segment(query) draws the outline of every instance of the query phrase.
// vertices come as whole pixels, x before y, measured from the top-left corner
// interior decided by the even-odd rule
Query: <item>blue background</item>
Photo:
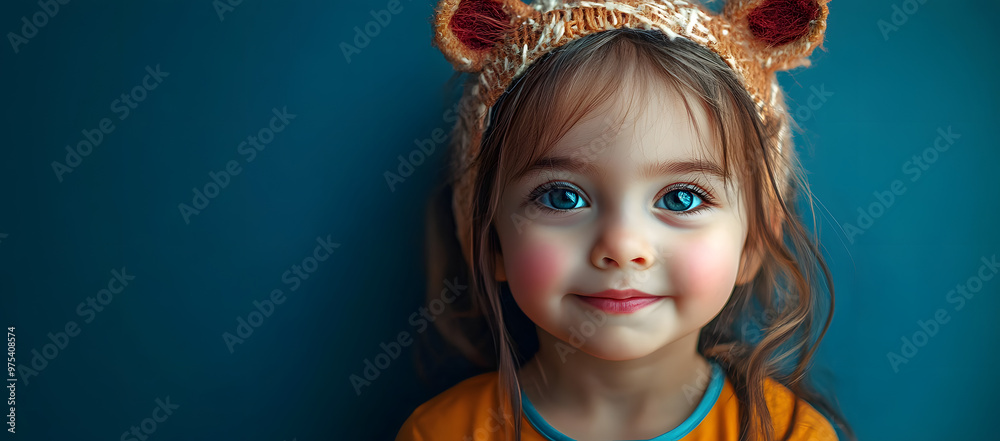
[[[210,1],[69,2],[23,45],[0,45],[4,141],[0,151],[0,327],[15,326],[17,363],[24,366],[72,321],[79,330],[35,376],[18,375],[16,433],[20,439],[114,439],[152,415],[158,398],[179,406],[152,434],[151,439],[391,439],[413,408],[472,372],[458,362],[427,384],[416,380],[415,346],[409,346],[359,395],[348,380],[402,331],[423,337],[408,320],[424,300],[423,205],[445,166],[445,143],[391,191],[383,175],[438,129],[450,130],[457,90],[447,84],[453,70],[431,43],[432,2],[402,0],[400,12],[348,62],[340,48],[388,2],[244,2],[220,16]],[[824,252],[835,278],[837,315],[816,362],[833,373],[841,406],[862,439],[983,439],[992,433],[1000,382],[991,370],[1000,359],[995,349],[1000,280],[989,280],[959,311],[947,293],[976,276],[982,261],[1000,253],[997,174],[998,94],[994,23],[1000,6],[986,1],[928,1],[886,37],[878,27],[903,0],[833,1],[825,50],[814,53],[814,66],[780,76],[803,128],[798,145],[815,195]],[[106,117],[116,126],[61,182],[51,167]],[[896,371],[887,358],[941,308],[951,319]],[[223,339],[277,288],[286,299],[232,352]],[[185,220],[179,210],[231,160],[242,168],[199,213]],[[296,115],[250,163],[239,144],[269,125],[274,108]],[[157,66],[168,75],[122,120],[111,106]],[[948,128],[961,136],[916,179],[903,168]],[[296,289],[284,274],[313,254],[318,237],[340,244]],[[844,233],[896,180],[906,186],[861,235]],[[0,6],[0,31],[21,33],[21,18],[42,10],[37,2],[18,0]],[[122,267],[134,279],[99,312],[86,305]],[[807,108],[813,86],[834,94],[815,109]]]

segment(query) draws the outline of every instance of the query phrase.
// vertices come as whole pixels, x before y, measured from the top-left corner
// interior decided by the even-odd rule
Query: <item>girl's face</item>
[[[496,276],[507,281],[518,307],[541,329],[595,357],[614,361],[640,358],[702,328],[723,309],[735,285],[748,228],[737,184],[724,191],[720,154],[705,113],[695,98],[690,98],[692,121],[679,94],[661,85],[654,85],[648,106],[616,130],[611,123],[625,117],[625,104],[622,93],[582,119],[532,169],[505,188],[495,223],[501,246]],[[629,302],[604,301],[592,295],[604,290],[637,290],[657,298],[635,311],[613,309]],[[626,83],[619,91],[630,92],[635,83]]]

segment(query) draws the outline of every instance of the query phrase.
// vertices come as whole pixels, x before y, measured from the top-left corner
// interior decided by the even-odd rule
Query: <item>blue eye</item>
[[[678,214],[689,214],[702,210],[697,207],[702,207],[703,197],[698,190],[692,189],[676,189],[668,192],[661,197],[657,201],[656,207],[678,212]]]
[[[555,212],[573,210],[590,206],[581,195],[582,191],[568,183],[553,182],[544,184],[532,191],[527,200],[533,203],[541,209]],[[708,195],[696,187],[690,185],[668,191],[656,200],[655,207],[665,209],[680,215],[690,215],[709,208],[711,201]]]
[[[565,210],[569,210],[586,207],[588,205],[579,192],[565,184],[555,183],[550,183],[542,186],[535,190],[529,198],[542,208],[558,211]]]
[[[543,204],[551,208],[562,210],[567,210],[584,207],[586,205],[581,196],[571,189],[559,188],[547,192],[541,195],[538,201]]]

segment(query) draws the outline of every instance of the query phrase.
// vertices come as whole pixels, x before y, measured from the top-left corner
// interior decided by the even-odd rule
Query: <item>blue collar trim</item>
[[[645,441],[666,441],[679,440],[685,436],[697,427],[714,406],[721,393],[724,382],[724,373],[720,365],[715,360],[708,360],[712,368],[711,380],[700,402],[691,415],[675,428],[663,434]],[[537,411],[522,389],[521,395],[523,408],[526,417],[539,433],[549,440],[554,441],[576,441],[550,426]]]

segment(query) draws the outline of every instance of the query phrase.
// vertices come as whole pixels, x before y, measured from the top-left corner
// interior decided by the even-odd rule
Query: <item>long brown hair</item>
[[[473,159],[478,168],[473,195],[473,269],[464,263],[451,218],[450,181],[440,187],[428,207],[428,299],[441,292],[441,282],[450,274],[463,274],[469,278],[471,294],[456,301],[434,322],[441,335],[476,365],[499,370],[502,408],[512,409],[515,440],[520,440],[522,408],[516,369],[538,349],[533,326],[511,302],[508,285],[495,280],[495,256],[500,244],[494,225],[500,198],[510,180],[547,152],[575,123],[615,94],[626,66],[650,78],[659,78],[682,94],[688,107],[690,96],[706,109],[722,149],[723,166],[728,175],[737,172],[748,211],[748,235],[743,252],[748,266],[756,270],[749,282],[735,286],[730,299],[719,314],[701,330],[697,351],[721,364],[733,386],[740,404],[740,440],[776,440],[765,397],[764,380],[771,376],[832,419],[835,425],[852,440],[857,438],[833,401],[813,388],[807,374],[812,357],[831,323],[834,300],[832,278],[815,241],[806,231],[794,204],[787,203],[803,193],[813,218],[812,197],[788,133],[783,133],[781,118],[764,122],[755,109],[755,104],[726,62],[710,51],[685,39],[670,40],[658,31],[625,28],[596,33],[574,41],[551,52],[528,68],[508,89],[491,110],[479,155]],[[791,437],[800,407],[795,406],[782,440]],[[749,338],[745,329],[755,323],[762,323],[758,338]],[[780,96],[777,105],[789,124],[793,124]],[[452,178],[468,171],[452,167]]]

